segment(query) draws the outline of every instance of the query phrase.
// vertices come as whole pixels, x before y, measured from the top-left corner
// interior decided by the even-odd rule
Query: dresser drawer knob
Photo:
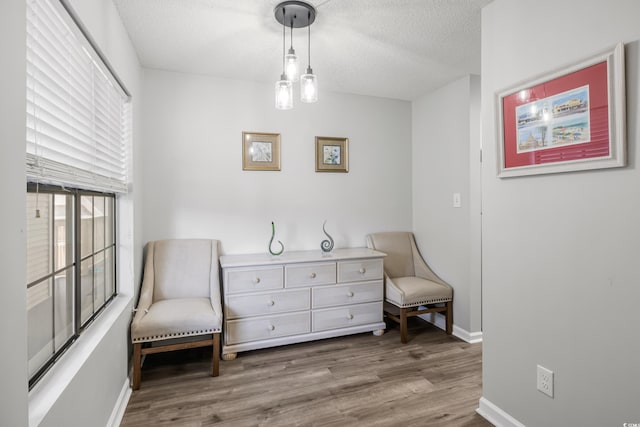
[[[347,319],[352,320],[354,318],[353,314],[348,314]]]
[[[317,273],[313,272],[310,274],[310,278],[314,279],[315,277],[316,279],[316,274]]]
[[[275,326],[274,325],[270,325],[270,330],[273,331],[275,330]]]
[[[261,280],[260,277],[256,277],[255,279],[255,283],[258,284],[262,281]]]
[[[269,306],[273,306],[275,305],[275,301],[271,300],[270,300],[268,304]]]
[[[364,274],[366,273],[366,269],[363,267],[361,268],[360,268],[359,272],[360,274]]]
[[[348,297],[353,297],[354,295],[355,294],[351,291],[350,290],[347,294]]]

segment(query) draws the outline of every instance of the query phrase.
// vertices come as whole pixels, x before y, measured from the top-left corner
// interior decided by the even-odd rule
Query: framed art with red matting
[[[498,177],[505,177],[564,172],[591,169],[621,167],[626,165],[625,83],[624,70],[624,47],[621,42],[614,48],[576,64],[500,92],[497,96],[500,143],[498,165]]]

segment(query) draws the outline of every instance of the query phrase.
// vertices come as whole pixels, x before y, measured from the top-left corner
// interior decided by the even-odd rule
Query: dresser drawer
[[[240,292],[259,291],[274,289],[279,289],[283,288],[283,266],[257,267],[248,269],[242,268],[230,268],[224,270],[224,274],[225,292],[228,294]]]
[[[320,263],[298,264],[287,265],[285,268],[285,283],[287,288],[293,287],[310,286],[332,284],[336,283],[336,262],[322,262]]]
[[[381,279],[383,278],[383,263],[382,259],[370,259],[366,260],[340,261],[338,263],[338,283],[348,282]]]
[[[328,307],[378,301],[383,301],[383,284],[382,279],[374,282],[360,283],[356,283],[345,285],[330,286],[314,288],[312,291],[312,304],[313,308],[324,308]]]
[[[252,294],[241,294],[228,296],[225,302],[225,314],[226,318],[231,319],[241,317],[248,317],[295,311],[306,310],[310,310],[310,289],[298,289],[300,290],[277,291],[268,293]]]
[[[302,312],[286,314],[260,317],[248,319],[232,320],[226,322],[225,339],[225,344],[230,345],[279,337],[308,333],[311,331],[310,322],[310,316],[309,312]]]
[[[381,322],[383,318],[382,307],[382,302],[371,303],[345,306],[337,308],[323,309],[312,311],[313,323],[313,332],[334,329],[343,328],[365,324]]]

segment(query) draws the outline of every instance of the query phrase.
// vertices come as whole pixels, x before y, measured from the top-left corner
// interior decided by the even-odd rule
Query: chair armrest
[[[402,290],[398,287],[396,285],[390,277],[385,272],[384,276],[384,280],[385,284],[384,289],[384,299],[390,302],[399,307],[403,306],[401,303],[404,294]]]
[[[153,301],[154,273],[153,263],[154,255],[154,242],[150,242],[147,247],[147,251],[142,283],[138,303],[135,310],[135,315],[133,321],[135,322],[146,314]]]
[[[210,279],[211,280],[210,297],[212,307],[215,314],[222,320],[221,292],[220,279],[219,257],[220,243],[218,240],[212,240],[212,252]]]
[[[219,288],[213,289],[212,290],[210,296],[211,305],[214,312],[218,318],[222,320],[223,319],[222,314],[222,310],[220,293]]]
[[[415,272],[415,276],[452,288],[447,282],[442,279],[435,273],[431,269],[424,260],[419,251],[416,244],[415,240],[412,235],[411,241],[414,267]]]

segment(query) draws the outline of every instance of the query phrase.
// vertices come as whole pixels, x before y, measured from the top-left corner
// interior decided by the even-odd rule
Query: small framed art
[[[324,137],[317,136],[315,141],[316,147],[316,172],[348,172],[348,138]]]
[[[280,171],[280,134],[272,133],[265,133],[243,132],[242,136],[243,170],[258,171]]]
[[[616,47],[572,65],[523,83],[496,94],[499,124],[498,177],[505,177],[564,172],[591,169],[621,167],[626,165],[624,46],[620,43]]]

